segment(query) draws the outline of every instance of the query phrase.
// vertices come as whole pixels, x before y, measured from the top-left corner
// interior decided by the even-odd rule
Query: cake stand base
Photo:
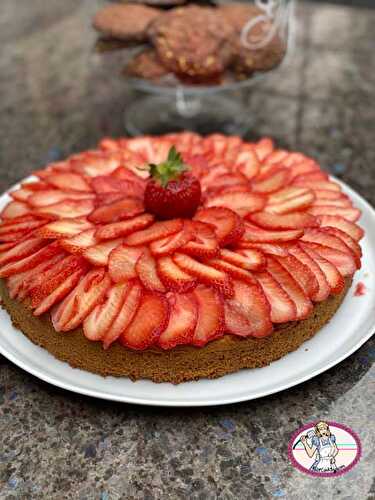
[[[250,122],[240,98],[229,97],[220,95],[203,96],[188,96],[178,93],[174,96],[153,95],[136,99],[125,111],[125,126],[127,133],[133,136],[142,135],[156,135],[187,130],[193,131],[201,134],[220,133],[231,135],[243,135],[249,128]]]

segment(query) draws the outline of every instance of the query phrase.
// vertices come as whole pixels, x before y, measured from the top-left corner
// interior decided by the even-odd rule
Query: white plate
[[[148,405],[171,406],[199,406],[218,405],[250,400],[278,392],[301,383],[323,372],[346,358],[360,347],[372,334],[375,328],[374,314],[375,306],[375,289],[372,284],[375,271],[375,212],[366,201],[344,184],[343,189],[351,196],[356,206],[362,210],[362,217],[360,223],[367,233],[361,243],[363,250],[362,269],[357,273],[352,287],[339,310],[331,321],[317,334],[294,352],[264,368],[245,370],[214,380],[203,380],[185,383],[175,386],[166,383],[158,384],[146,380],[133,382],[125,378],[102,377],[80,370],[71,368],[68,364],[57,360],[45,350],[33,344],[21,333],[12,326],[9,316],[4,310],[0,309],[0,352],[11,361],[23,369],[45,381],[62,388],[82,394],[110,400]],[[356,298],[353,293],[355,286],[360,281],[364,282],[367,290],[365,295]],[[0,199],[0,208],[8,201],[9,197],[5,194]]]

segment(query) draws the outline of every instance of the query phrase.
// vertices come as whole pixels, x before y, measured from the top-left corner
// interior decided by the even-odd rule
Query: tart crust
[[[304,342],[316,334],[334,315],[344,298],[351,284],[351,279],[346,279],[346,285],[342,293],[330,296],[326,301],[316,304],[313,313],[305,320],[278,325],[270,336],[260,339],[252,338],[243,338],[227,335],[200,348],[189,346],[179,346],[167,351],[157,348],[151,348],[144,351],[133,351],[115,342],[107,351],[103,349],[101,342],[92,342],[85,337],[81,328],[65,333],[59,333],[54,330],[49,312],[40,317],[33,316],[31,309],[17,301],[10,298],[4,279],[0,283],[0,292],[2,299],[2,307],[8,311],[15,327],[22,331],[32,342],[44,348],[60,360],[67,362],[74,368],[78,368],[105,376],[128,377],[133,380],[142,379],[150,379],[155,382],[169,382],[174,384],[202,378],[216,378],[246,368],[253,368],[265,366],[296,349]]]

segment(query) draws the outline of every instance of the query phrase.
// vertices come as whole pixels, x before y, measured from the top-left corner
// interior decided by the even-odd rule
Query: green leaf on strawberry
[[[184,163],[181,155],[173,145],[169,151],[168,155],[167,160],[157,165],[155,164],[149,164],[150,175],[154,180],[160,183],[162,187],[166,187],[169,181],[175,180],[184,172],[185,172],[191,169]]]

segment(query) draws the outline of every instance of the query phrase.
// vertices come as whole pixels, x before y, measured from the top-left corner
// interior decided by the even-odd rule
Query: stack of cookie
[[[171,74],[180,81],[190,84],[220,84],[233,79],[246,79],[258,71],[268,71],[281,63],[286,51],[286,43],[277,32],[271,33],[272,23],[262,16],[263,12],[257,7],[251,4],[231,3],[217,6],[193,4],[178,6],[185,0],[146,0],[148,4],[162,6],[169,5],[168,10],[144,4],[139,0],[135,3],[115,3],[102,8],[94,17],[93,26],[106,41],[116,40],[126,43],[146,45],[133,58],[124,70],[125,75],[161,82]],[[256,44],[244,43],[243,30],[250,20],[262,15],[247,35],[245,42],[255,40]],[[267,43],[258,43],[264,39]]]

